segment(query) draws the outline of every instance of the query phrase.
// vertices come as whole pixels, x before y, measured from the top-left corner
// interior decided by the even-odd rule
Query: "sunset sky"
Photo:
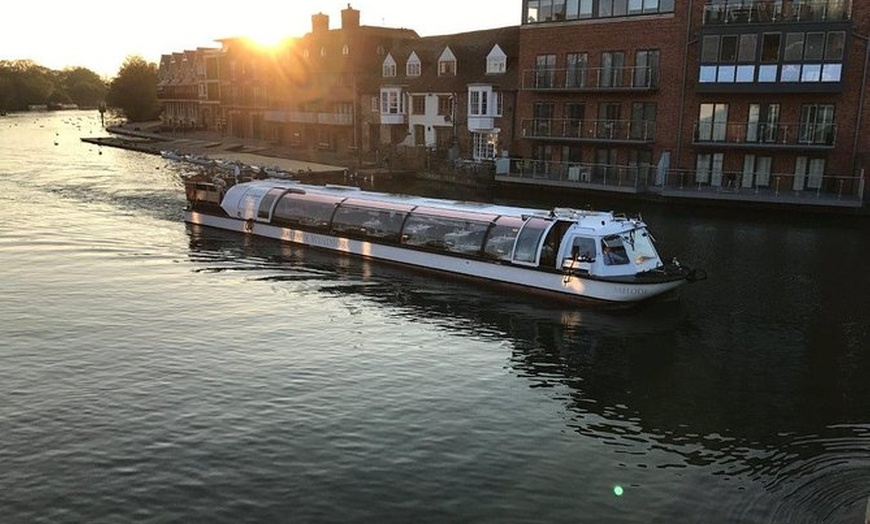
[[[161,54],[199,47],[217,47],[215,39],[234,36],[249,36],[274,41],[283,36],[301,36],[310,31],[312,14],[321,12],[330,16],[330,28],[340,28],[340,11],[347,6],[347,1],[317,0],[307,2],[298,0],[244,0],[236,2],[211,2],[196,0],[152,0],[134,3],[105,0],[81,0],[75,1],[47,0],[38,4],[16,1],[3,6],[4,27],[0,31],[0,60],[30,59],[53,70],[73,66],[86,67],[105,77],[114,76],[128,55],[138,55],[157,63]],[[521,0],[481,0],[474,2],[459,0],[420,1],[358,0],[350,4],[360,11],[362,25],[409,28],[415,30],[422,36],[445,34],[515,25],[520,23]]]

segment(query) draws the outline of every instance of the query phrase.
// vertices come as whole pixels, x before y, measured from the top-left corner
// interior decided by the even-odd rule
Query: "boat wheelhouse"
[[[660,258],[646,224],[642,220],[598,211],[583,211],[565,208],[548,210],[371,192],[348,186],[302,184],[294,181],[268,179],[240,183],[227,188],[220,183],[188,180],[186,190],[189,205],[184,218],[189,223],[235,231],[485,281],[570,300],[587,300],[617,303],[631,303],[668,293],[681,285],[702,278],[702,272],[690,270],[674,260],[666,263]]]

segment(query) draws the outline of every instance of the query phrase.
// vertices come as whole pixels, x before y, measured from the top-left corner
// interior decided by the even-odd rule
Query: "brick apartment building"
[[[864,190],[862,176],[868,165],[868,112],[866,104],[870,3],[835,0],[524,0],[520,39],[521,87],[517,109],[523,136],[512,164],[496,176],[504,182],[576,186],[614,191],[660,193],[665,196],[735,200],[792,201],[805,204],[860,206]]]
[[[221,39],[222,47],[168,55],[161,62],[161,98],[167,123],[184,121],[246,138],[264,139],[314,153],[372,157],[398,149],[437,151],[437,156],[493,168],[496,182],[629,193],[653,193],[666,197],[857,207],[863,205],[864,175],[870,161],[870,116],[866,104],[870,26],[870,3],[845,0],[522,0],[522,20],[517,26],[421,39],[413,30],[360,26],[360,12],[347,6],[339,29],[330,29],[327,14],[312,15],[312,31],[268,52],[242,39]],[[199,94],[199,112],[191,105],[191,93]]]

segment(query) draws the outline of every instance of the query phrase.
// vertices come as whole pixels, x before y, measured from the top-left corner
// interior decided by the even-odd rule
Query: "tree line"
[[[82,108],[108,107],[130,121],[142,121],[156,119],[159,115],[159,104],[157,98],[158,77],[156,64],[150,63],[141,57],[135,55],[127,58],[114,78],[106,82],[90,69],[82,67],[67,68],[60,71],[49,69],[30,60],[0,60],[0,111],[25,111],[32,105],[75,104]]]

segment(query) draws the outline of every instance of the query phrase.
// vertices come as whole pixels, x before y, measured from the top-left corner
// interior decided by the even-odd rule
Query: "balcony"
[[[801,150],[829,150],[834,148],[836,144],[837,125],[832,123],[811,124],[807,123],[790,123],[770,124],[753,122],[725,123],[695,122],[693,132],[693,145],[723,148]]]
[[[560,190],[571,189],[654,195],[668,199],[690,199],[698,201],[727,201],[737,204],[760,204],[793,205],[805,207],[851,208],[860,209],[863,205],[865,181],[863,177],[824,174],[756,173],[735,171],[719,172],[669,169],[660,169],[648,164],[634,166],[609,164],[576,163],[510,158],[497,161],[495,180],[500,183],[552,187]]]
[[[523,72],[522,85],[523,90],[550,92],[612,92],[616,91],[637,92],[651,91],[658,89],[659,81],[659,68],[647,66],[645,67],[628,67],[528,70]]]
[[[800,22],[817,22],[844,21],[850,18],[849,0],[728,0],[713,4],[709,3],[705,6],[704,15],[704,25],[739,24],[762,24]]]
[[[546,119],[524,119],[521,124],[521,130],[523,138],[538,140],[552,140],[595,143],[614,143],[651,144],[655,138],[655,121],[641,120],[606,120]]]
[[[301,112],[285,111],[266,111],[264,117],[265,121],[273,123],[291,123],[314,124],[349,126],[353,125],[353,114],[337,113]]]

